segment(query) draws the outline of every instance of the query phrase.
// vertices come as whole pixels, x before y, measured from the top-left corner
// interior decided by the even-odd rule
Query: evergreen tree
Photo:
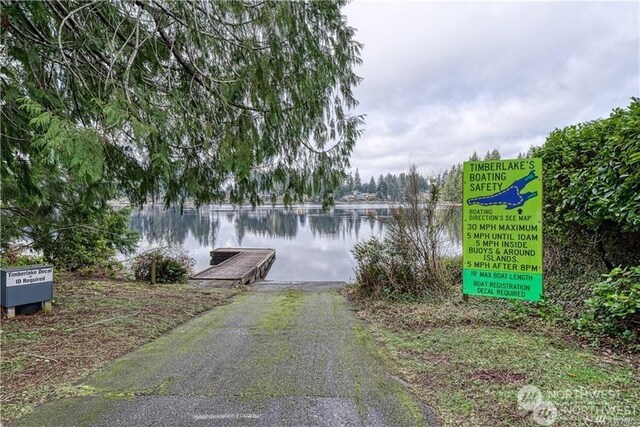
[[[375,193],[377,190],[377,185],[376,185],[374,177],[372,176],[369,182],[367,192],[370,193]]]
[[[403,200],[406,194],[407,178],[407,174],[403,172],[402,174],[401,172],[398,178],[398,183],[400,194],[400,198]]]
[[[355,172],[354,179],[354,190],[358,192],[361,192],[362,190],[362,184],[358,168],[357,167]]]
[[[346,192],[349,194],[351,194],[355,192],[354,179],[350,172],[348,175],[347,173],[345,188],[346,186]]]
[[[387,197],[387,187],[386,183],[382,174],[380,174],[377,184],[377,197],[380,199],[386,199]]]
[[[498,150],[494,148],[492,151],[487,151],[484,160],[500,160],[501,156]]]
[[[420,174],[418,172],[419,183],[419,187],[420,191],[425,192],[429,191],[431,187],[429,180]]]
[[[462,199],[462,164],[458,164],[451,167],[444,175],[445,178],[440,186],[441,190],[441,199],[444,201],[456,203],[460,203]]]
[[[399,200],[399,194],[400,192],[398,182],[398,178],[394,175],[388,173],[385,177],[385,181],[387,188],[387,194],[390,200],[395,201]]]
[[[262,203],[282,192],[286,204],[302,200],[305,195],[321,194],[327,204],[340,180],[360,131],[362,118],[348,113],[357,104],[351,91],[360,80],[351,69],[360,62],[360,47],[340,11],[345,1],[327,2],[188,2],[164,0],[77,2],[2,1],[2,40],[5,48],[0,82],[3,100],[1,127],[2,222],[13,234],[3,233],[3,243],[29,238],[45,242],[58,226],[71,227],[54,221],[70,205],[81,205],[86,214],[73,216],[80,224],[96,226],[96,217],[105,213],[108,199],[124,194],[135,206],[160,198],[165,205],[183,204],[188,198],[197,204],[222,201]],[[64,196],[54,190],[70,183]]]

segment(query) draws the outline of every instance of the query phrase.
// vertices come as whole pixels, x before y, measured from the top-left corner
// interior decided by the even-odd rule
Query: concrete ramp
[[[379,348],[367,330],[348,308],[346,300],[335,290],[341,285],[335,282],[261,283],[235,297],[230,304],[218,307],[188,322],[162,337],[115,361],[68,392],[69,397],[47,403],[11,425],[38,426],[181,426],[268,427],[277,426],[306,427],[343,426],[366,427],[412,427],[437,425],[433,412],[414,398],[391,374],[395,370],[379,352]]]

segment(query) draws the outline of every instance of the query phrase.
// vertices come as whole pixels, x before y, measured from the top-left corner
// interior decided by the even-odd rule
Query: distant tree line
[[[389,173],[379,175],[377,179],[372,177],[367,181],[362,182],[358,167],[354,173],[347,173],[341,184],[334,194],[336,200],[343,199],[347,196],[360,193],[374,196],[376,200],[393,201],[399,201],[404,200],[408,174],[404,173],[397,175]],[[458,163],[443,172],[431,177],[427,177],[418,173],[420,192],[426,192],[430,190],[432,184],[437,186],[440,190],[440,201],[455,203],[462,203],[462,180],[463,172],[462,163]],[[501,160],[501,154],[497,148],[487,152],[483,159],[475,152],[469,157],[469,161],[492,160]],[[528,153],[519,153],[518,159],[531,156],[531,150]]]
[[[405,195],[405,191],[408,181],[406,172],[398,175],[387,173],[386,175],[380,174],[376,180],[373,176],[367,181],[363,182],[360,175],[358,167],[354,173],[347,173],[341,184],[333,195],[337,201],[347,196],[359,193],[371,195],[375,195],[375,199],[389,201],[401,201]],[[421,191],[427,191],[429,187],[429,178],[419,174],[419,186]]]
[[[371,200],[397,202],[405,200],[407,177],[407,173],[393,174],[381,174],[376,178],[372,176],[367,180],[362,178],[358,168],[353,172],[347,172],[337,188],[333,194],[334,200],[339,201],[347,199],[351,196],[356,200]],[[463,172],[463,165],[461,161],[438,174],[429,176],[418,173],[419,181],[419,188],[421,192],[429,192],[433,184],[440,190],[439,197],[440,202],[462,204]],[[500,160],[502,156],[497,148],[487,151],[482,158],[475,150],[468,161]],[[527,152],[518,153],[517,159],[533,157],[534,147],[530,147]],[[277,188],[276,192],[279,197],[284,193],[283,189]],[[320,201],[315,196],[311,201]]]

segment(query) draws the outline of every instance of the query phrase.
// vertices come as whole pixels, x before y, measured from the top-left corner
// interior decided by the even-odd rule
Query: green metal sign
[[[542,159],[521,159],[519,160],[479,161],[464,162],[463,172],[463,294],[536,301],[541,299],[543,278],[542,267]]]

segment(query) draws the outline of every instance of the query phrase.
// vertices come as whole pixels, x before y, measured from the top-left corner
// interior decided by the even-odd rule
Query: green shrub
[[[5,209],[4,204],[0,210],[0,224],[2,224],[2,239],[0,247],[4,254],[8,254],[17,246],[26,242],[32,250],[42,254],[45,262],[55,265],[58,270],[76,271],[97,265],[99,266],[112,261],[117,254],[130,254],[136,249],[139,238],[139,234],[129,228],[130,209],[120,209],[105,205],[85,207],[79,201],[62,206],[46,205],[44,201],[37,201],[32,209]]]
[[[586,309],[577,322],[578,329],[596,344],[606,337],[619,341],[633,349],[640,350],[640,265],[629,268],[615,268],[609,274],[603,275],[604,280],[599,281],[594,285],[591,296],[586,302]]]
[[[389,239],[381,240],[374,237],[367,241],[356,244],[352,252],[357,262],[356,277],[358,288],[363,296],[382,297],[393,300],[402,299],[403,295],[409,295],[418,293],[418,289],[413,286],[413,269],[409,262],[395,250]]]
[[[89,210],[78,209],[73,218],[66,218],[75,225],[56,231],[54,241],[39,240],[37,243],[41,246],[46,258],[58,266],[70,271],[75,271],[94,267],[99,270],[107,269],[118,252],[126,255],[132,253],[137,246],[140,235],[129,227],[130,208],[118,209],[109,206],[103,209]]]
[[[424,297],[443,297],[449,295],[454,287],[450,271],[455,271],[455,267],[447,268],[443,260],[447,247],[443,239],[450,210],[438,210],[440,188],[433,182],[428,197],[424,197],[420,190],[419,179],[420,177],[413,165],[407,175],[407,186],[405,190],[406,201],[399,207],[393,208],[391,217],[388,221],[386,234],[382,240],[373,238],[366,242],[357,244],[352,251],[357,262],[356,277],[359,292],[365,296],[382,297],[393,300],[412,301]]]
[[[609,271],[604,265],[593,249],[588,243],[580,244],[578,242],[586,240],[586,237],[573,236],[573,242],[569,242],[563,238],[559,238],[547,232],[544,237],[544,257],[543,261],[544,279],[544,295],[549,301],[562,307],[565,317],[575,319],[581,315],[585,308],[586,299],[590,294],[593,287],[593,283],[599,280],[601,276]]]
[[[191,257],[181,249],[156,249],[144,253],[136,257],[132,265],[133,274],[137,280],[150,281],[151,275],[151,266],[154,258],[156,262],[156,283],[181,283],[186,282],[192,273],[192,268],[195,262]]]
[[[561,307],[563,316],[574,320],[581,332],[597,343],[605,339],[605,344],[616,341],[629,343],[637,339],[637,313],[622,314],[622,307],[632,307],[634,291],[627,281],[633,278],[633,270],[640,262],[640,100],[634,97],[627,108],[614,109],[609,117],[565,127],[551,132],[542,147],[532,148],[532,156],[541,158],[543,163],[544,207],[544,294],[552,311],[541,315],[554,317],[555,307]],[[628,266],[629,270],[613,269]]]
[[[45,264],[45,260],[43,256],[39,255],[23,253],[27,250],[20,249],[15,247],[11,247],[0,254],[0,267],[17,267],[31,265]]]
[[[544,298],[539,301],[527,301],[511,300],[507,302],[510,310],[507,314],[508,317],[515,320],[522,319],[528,319],[532,317],[536,317],[549,322],[565,320],[565,314],[562,307],[546,298]]]
[[[457,286],[461,289],[462,287],[463,263],[463,259],[462,255],[457,255],[459,256],[443,257],[441,259],[444,268],[447,272],[451,280],[452,285]]]
[[[597,255],[601,263],[609,270],[616,266],[632,266],[640,263],[640,99],[634,98],[627,109],[614,109],[610,117],[554,130],[547,138],[543,146],[533,150],[533,156],[543,158],[544,220],[545,234],[564,241],[569,245],[588,247],[593,255]]]

